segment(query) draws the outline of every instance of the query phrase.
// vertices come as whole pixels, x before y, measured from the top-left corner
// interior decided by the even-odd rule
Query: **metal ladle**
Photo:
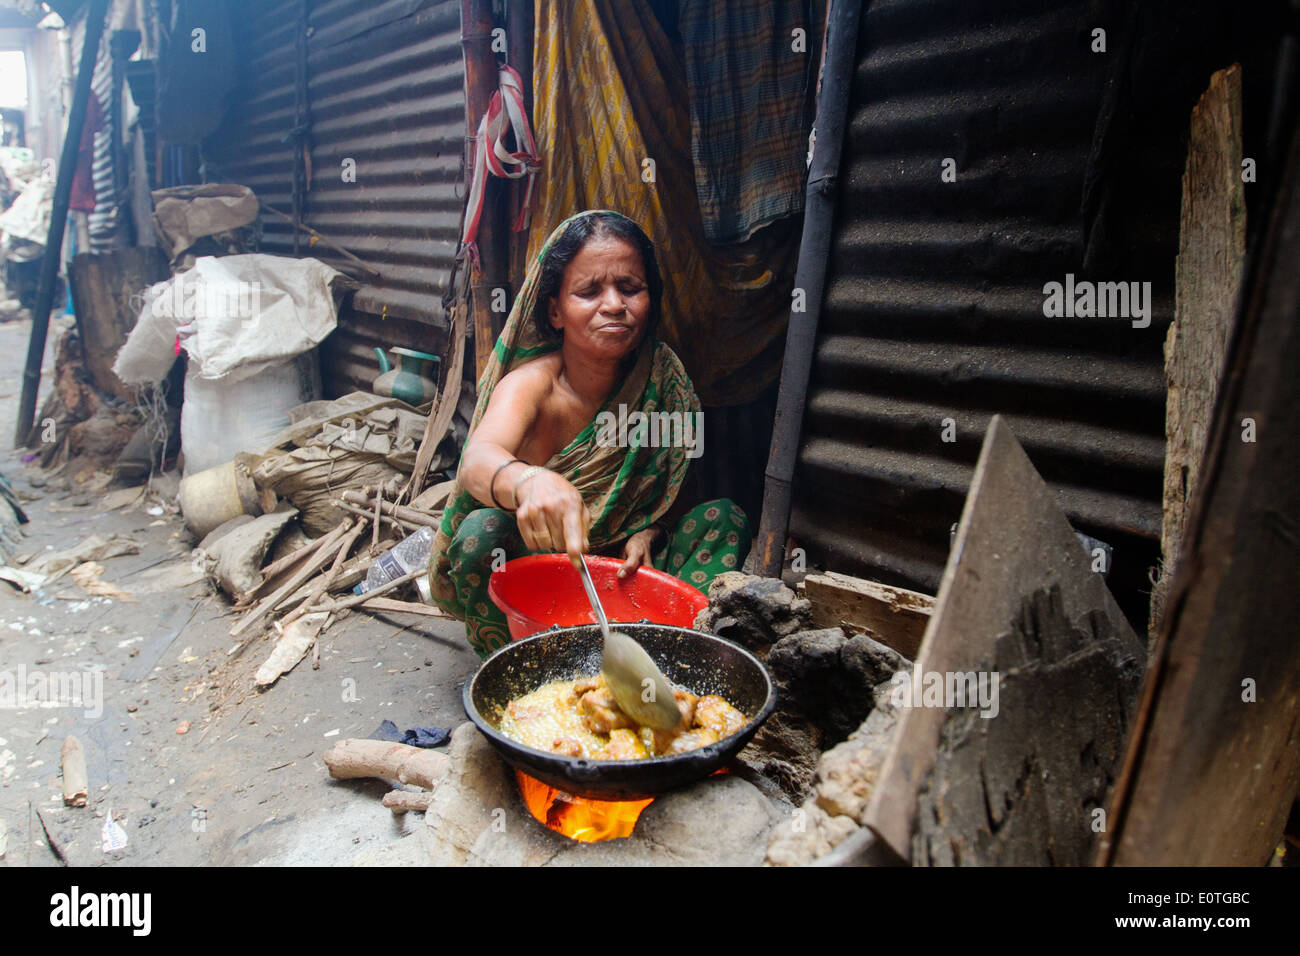
[[[615,702],[637,724],[665,731],[677,728],[682,723],[682,715],[674,698],[672,686],[640,644],[625,634],[611,630],[587,566],[585,556],[581,556],[579,568],[585,590],[601,628],[603,638],[602,669]]]

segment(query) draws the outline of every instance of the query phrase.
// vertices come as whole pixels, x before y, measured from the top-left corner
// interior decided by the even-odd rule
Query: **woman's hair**
[[[662,292],[662,280],[651,240],[635,222],[621,215],[602,211],[589,213],[576,218],[553,244],[541,265],[541,271],[533,315],[534,324],[543,341],[562,338],[562,332],[551,326],[549,319],[549,302],[559,294],[566,268],[591,239],[617,239],[628,242],[640,253],[650,301],[645,337],[653,336],[659,322]]]

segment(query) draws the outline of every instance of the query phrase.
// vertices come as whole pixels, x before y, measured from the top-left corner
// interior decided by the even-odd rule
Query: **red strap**
[[[526,113],[521,79],[517,71],[506,64],[499,67],[499,88],[493,95],[477,129],[474,163],[462,241],[475,272],[479,271],[476,238],[482,214],[487,174],[513,179],[528,176],[528,183],[523,204],[512,228],[516,233],[525,229],[530,218],[536,174],[540,167],[534,136]],[[512,151],[506,147],[506,136],[511,133],[518,149]]]

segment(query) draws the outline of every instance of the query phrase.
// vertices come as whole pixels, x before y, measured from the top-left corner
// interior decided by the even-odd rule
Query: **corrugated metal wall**
[[[221,128],[204,145],[203,156],[215,165],[206,178],[213,181],[233,181],[250,187],[262,202],[288,215],[292,211],[293,147],[287,137],[294,126],[294,91],[295,87],[294,30],[297,0],[265,0],[265,2],[238,2],[232,15],[244,27],[234,35],[245,44],[239,55],[243,72],[233,103]],[[262,252],[279,255],[293,255],[293,227],[277,217],[262,214]]]
[[[1111,586],[1139,602],[1147,568],[1158,553],[1164,441],[1162,344],[1171,315],[1180,156],[1176,139],[1147,157],[1134,157],[1133,175],[1152,177],[1126,267],[1094,279],[1153,281],[1156,305],[1150,328],[1136,329],[1122,319],[1044,318],[1044,283],[1082,272],[1086,225],[1079,209],[1111,57],[1090,52],[1095,4],[1044,0],[879,0],[864,4],[832,256],[805,419],[791,533],[813,563],[934,593],[947,557],[950,527],[958,520],[986,426],[992,414],[1003,413],[1075,525],[1117,547]],[[956,182],[942,181],[943,160],[955,159]],[[945,419],[952,419],[955,442],[943,441]]]
[[[381,277],[364,282],[321,352],[326,392],[333,395],[368,386],[378,371],[372,347],[404,345],[441,354],[446,348],[446,323],[440,303],[455,252],[461,203],[461,155],[465,132],[459,6],[456,0],[312,0],[308,5],[307,86],[311,123],[309,135],[312,177],[305,205],[305,222],[379,270]],[[229,179],[249,185],[263,201],[283,212],[292,213],[293,145],[286,137],[295,126],[295,0],[238,4],[246,42],[247,84],[238,95],[225,129],[211,138],[205,152]],[[293,255],[292,228],[280,218],[263,214],[263,252]],[[304,241],[300,251],[356,275],[355,269],[329,247]],[[344,159],[354,162],[355,181],[344,181]]]

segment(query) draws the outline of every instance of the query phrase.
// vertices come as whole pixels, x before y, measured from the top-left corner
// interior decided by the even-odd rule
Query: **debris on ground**
[[[96,562],[86,562],[71,569],[69,575],[84,591],[93,596],[99,596],[127,602],[133,602],[137,600],[133,595],[120,589],[108,582],[103,581],[101,577],[105,570],[104,566]]]
[[[402,743],[422,748],[430,748],[443,745],[450,739],[451,728],[425,727],[410,728],[402,732],[392,720],[384,720],[371,736],[371,739]]]
[[[70,735],[63,740],[61,752],[62,784],[63,802],[68,807],[83,807],[87,806],[88,788],[88,779],[85,752],[79,741],[75,736]]]
[[[101,851],[106,854],[123,849],[128,845],[127,833],[114,818],[112,808],[108,807],[105,814],[105,820],[101,832]]]
[[[260,687],[270,686],[282,675],[293,669],[302,659],[313,644],[329,616],[326,611],[302,615],[283,629],[271,654],[255,674],[255,683]]]
[[[38,590],[54,582],[80,565],[122,555],[139,553],[140,544],[128,535],[113,534],[106,537],[96,534],[90,536],[73,548],[49,552],[33,558],[21,570],[9,567],[0,568],[0,577],[18,585],[24,591]]]

